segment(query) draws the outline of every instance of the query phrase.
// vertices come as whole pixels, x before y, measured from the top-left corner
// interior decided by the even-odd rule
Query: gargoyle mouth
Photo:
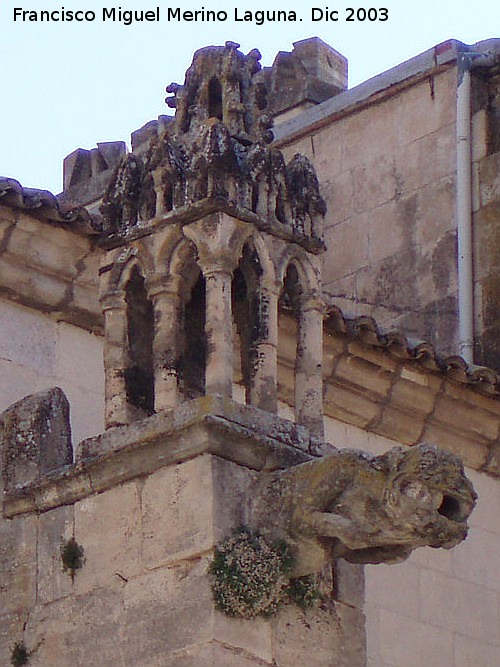
[[[452,495],[444,494],[440,505],[437,509],[438,514],[451,521],[461,523],[465,522],[472,510],[473,505],[460,499]]]
[[[441,504],[437,510],[439,514],[450,520],[455,521],[461,521],[463,513],[462,511],[460,502],[452,496],[444,495]]]

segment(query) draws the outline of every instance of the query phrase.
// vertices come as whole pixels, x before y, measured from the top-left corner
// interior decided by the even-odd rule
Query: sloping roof
[[[56,196],[46,190],[27,188],[23,187],[17,180],[5,177],[0,177],[0,204],[13,209],[26,211],[31,215],[52,224],[61,225],[79,233],[94,234],[98,231],[94,217],[84,208],[80,206],[73,207],[61,204]]]

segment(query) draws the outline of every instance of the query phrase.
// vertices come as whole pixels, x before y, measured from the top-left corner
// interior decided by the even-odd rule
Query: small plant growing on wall
[[[73,536],[71,539],[64,543],[61,549],[61,558],[63,566],[63,570],[70,575],[73,581],[77,571],[83,567],[85,560],[83,547],[77,543]]]
[[[11,665],[14,667],[21,667],[28,664],[29,660],[29,653],[26,648],[25,644],[21,641],[22,642],[16,642],[13,648],[11,656]]]
[[[290,601],[294,603],[302,609],[306,609],[315,605],[321,598],[321,594],[317,587],[315,579],[313,576],[305,576],[303,577],[291,579],[287,591]]]
[[[235,535],[216,547],[213,560],[208,568],[212,579],[212,590],[216,607],[225,614],[247,619],[251,619],[259,615],[270,616],[276,613],[280,606],[294,602],[303,608],[310,606],[320,597],[312,578],[290,579],[293,563],[293,557],[287,544],[283,541],[270,542],[260,534],[241,528]]]

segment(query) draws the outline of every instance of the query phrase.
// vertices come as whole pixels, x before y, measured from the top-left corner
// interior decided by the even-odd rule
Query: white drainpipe
[[[456,123],[456,147],[457,169],[456,199],[458,250],[458,301],[459,323],[459,352],[467,363],[473,363],[474,333],[473,265],[472,244],[472,150],[471,127],[471,70],[476,66],[487,66],[495,62],[490,54],[466,51],[458,53],[458,73]]]
[[[466,362],[473,364],[474,319],[473,290],[472,225],[472,180],[471,121],[471,77],[470,70],[471,60],[466,53],[460,53],[458,57],[458,75],[456,121],[456,147],[457,169],[456,198],[457,220],[458,254],[458,303],[459,325],[459,352]]]

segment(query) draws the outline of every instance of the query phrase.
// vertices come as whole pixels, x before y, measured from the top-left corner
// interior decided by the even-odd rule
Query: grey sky
[[[227,11],[228,20],[217,22],[187,22],[167,21],[167,9],[179,6],[165,0],[124,0],[115,4],[90,0],[25,0],[2,0],[0,8],[0,52],[2,67],[2,85],[0,151],[0,174],[17,179],[25,186],[43,188],[56,192],[61,189],[62,158],[77,147],[92,148],[98,141],[129,140],[130,132],[168,110],[164,102],[166,85],[172,81],[182,82],[185,69],[189,66],[193,51],[208,44],[222,44],[227,40],[239,42],[245,52],[256,47],[262,52],[264,65],[270,65],[278,50],[291,50],[293,41],[317,35],[349,59],[349,88],[449,38],[455,38],[469,44],[500,35],[500,2],[496,0],[454,0],[329,2],[268,0],[262,3],[247,3],[243,0],[211,0],[183,3],[182,9]],[[14,7],[26,10],[81,10],[96,12],[94,22],[13,22]],[[155,10],[158,5],[160,9],[160,22],[137,23],[127,26],[120,22],[102,21],[102,7],[126,10]],[[235,8],[242,19],[246,10],[295,11],[300,22],[267,22],[259,26],[255,22],[235,21]],[[388,21],[346,21],[346,7],[370,9],[388,8]],[[339,12],[339,21],[312,21],[312,7]]]

